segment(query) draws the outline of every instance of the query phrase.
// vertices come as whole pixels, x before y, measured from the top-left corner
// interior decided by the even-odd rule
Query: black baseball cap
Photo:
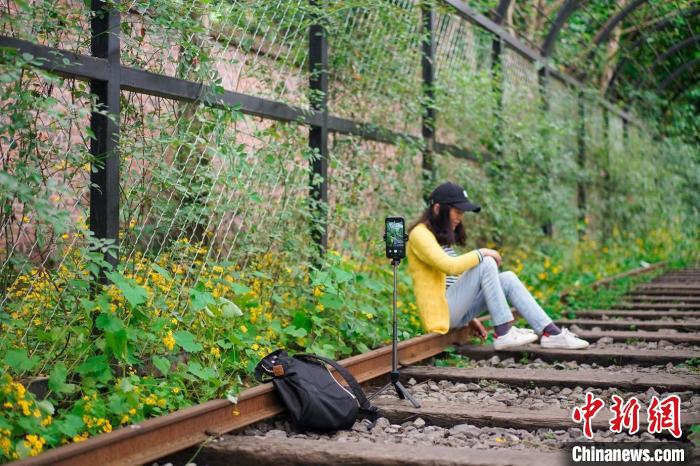
[[[437,187],[429,196],[429,202],[430,206],[436,203],[443,205],[448,205],[464,211],[480,212],[481,207],[471,202],[468,198],[466,190],[462,187],[451,182],[445,182]]]

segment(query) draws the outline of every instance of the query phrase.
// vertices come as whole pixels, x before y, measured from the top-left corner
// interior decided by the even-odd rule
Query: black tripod
[[[368,397],[369,400],[380,394],[393,385],[400,399],[407,399],[412,403],[415,408],[420,408],[420,403],[415,399],[411,395],[401,383],[399,380],[399,372],[397,366],[398,352],[397,347],[398,343],[397,324],[397,266],[401,260],[397,258],[393,258],[392,261],[394,277],[393,304],[393,330],[392,353],[392,369],[390,373],[390,382],[379,390]]]

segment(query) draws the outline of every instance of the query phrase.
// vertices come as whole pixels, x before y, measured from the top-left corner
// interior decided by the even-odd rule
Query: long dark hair
[[[432,206],[426,208],[417,220],[411,224],[408,230],[409,233],[420,223],[428,222],[427,227],[435,236],[439,244],[444,245],[450,245],[457,244],[461,246],[465,246],[466,235],[463,224],[460,222],[455,230],[452,229],[449,215],[451,206],[440,204],[439,210],[437,216],[433,212]]]

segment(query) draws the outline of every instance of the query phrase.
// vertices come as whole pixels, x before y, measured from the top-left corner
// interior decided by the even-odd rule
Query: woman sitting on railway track
[[[497,272],[502,259],[496,250],[486,248],[476,249],[458,256],[450,246],[454,244],[465,245],[465,230],[461,220],[465,211],[479,212],[481,208],[469,201],[466,191],[458,185],[448,182],[440,185],[430,195],[430,203],[418,220],[410,226],[407,253],[409,270],[414,282],[414,290],[423,327],[426,331],[444,334],[450,329],[470,325],[484,339],[488,334],[476,317],[488,308],[495,331],[494,348],[499,350],[534,342],[541,333],[541,346],[549,348],[583,349],[590,344],[564,328],[559,329],[534,299],[514,272]],[[513,319],[508,300],[535,330],[518,328],[512,325]]]

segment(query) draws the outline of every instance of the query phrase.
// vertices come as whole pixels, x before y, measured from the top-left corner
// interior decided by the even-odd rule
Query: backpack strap
[[[360,406],[360,409],[371,414],[375,418],[378,412],[378,408],[370,404],[358,382],[352,374],[344,367],[331,359],[313,354],[308,354],[304,353],[293,355],[296,357],[319,360],[330,365],[346,380],[357,399]]]

